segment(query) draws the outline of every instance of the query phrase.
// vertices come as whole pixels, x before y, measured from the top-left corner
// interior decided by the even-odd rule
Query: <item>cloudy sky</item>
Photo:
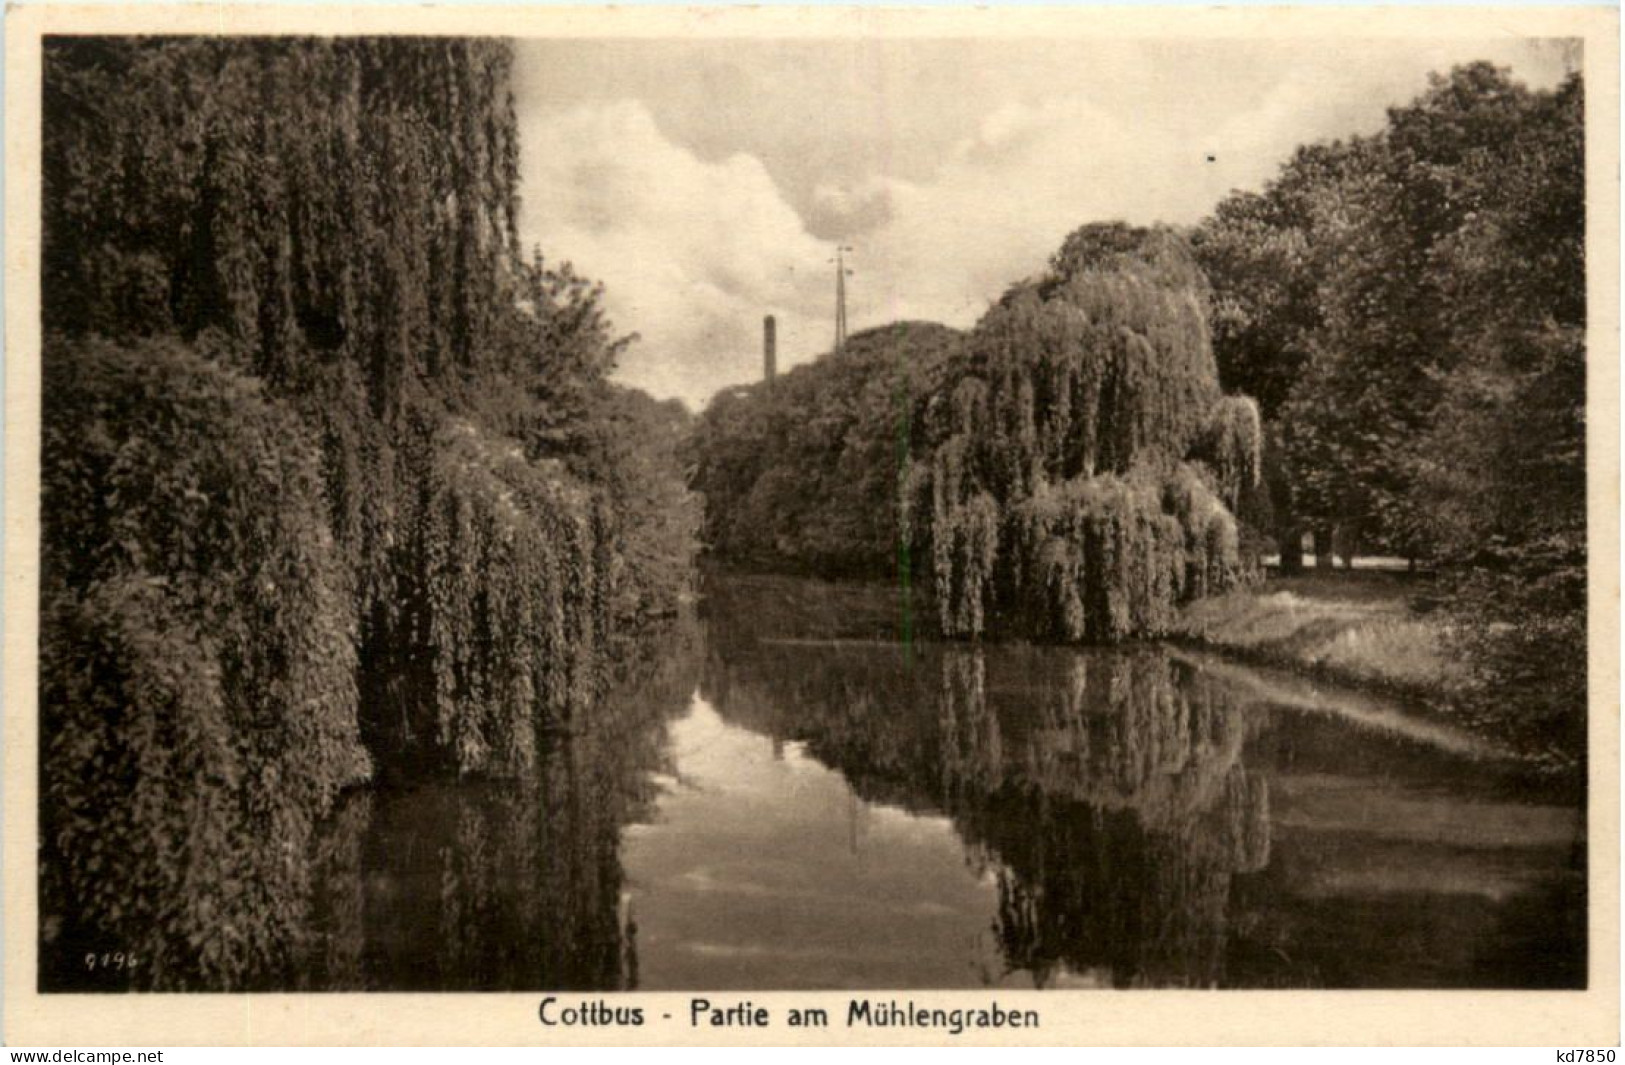
[[[1069,231],[1090,220],[1194,223],[1230,188],[1259,188],[1298,144],[1377,130],[1387,109],[1424,91],[1428,73],[1481,57],[1509,67],[1531,86],[1549,87],[1563,75],[1573,53],[1556,41],[1272,41],[894,40],[525,41],[519,44],[516,96],[523,148],[521,229],[525,240],[606,284],[615,325],[642,338],[622,360],[618,379],[698,409],[716,389],[759,378],[761,317],[778,316],[780,368],[809,360],[830,347],[833,328],[833,247],[852,244],[849,319],[853,331],[899,319],[925,319],[968,327],[1009,283],[1038,271]]]

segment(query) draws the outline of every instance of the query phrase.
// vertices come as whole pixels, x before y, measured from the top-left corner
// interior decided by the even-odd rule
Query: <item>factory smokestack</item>
[[[763,321],[763,342],[764,380],[769,382],[773,381],[776,375],[776,322],[773,315],[766,315]]]

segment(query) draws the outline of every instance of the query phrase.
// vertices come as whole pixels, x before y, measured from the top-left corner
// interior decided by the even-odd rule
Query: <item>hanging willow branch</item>
[[[949,374],[952,401],[940,410],[931,476],[931,523],[921,534],[931,542],[942,627],[950,634],[974,636],[997,628],[1062,640],[1106,641],[1168,632],[1178,603],[1234,584],[1241,572],[1233,507],[1241,489],[1259,476],[1257,407],[1247,398],[1221,396],[1205,318],[1205,284],[1183,242],[1167,231],[1085,226],[1058,255],[1050,278],[1014,289],[981,320]]]

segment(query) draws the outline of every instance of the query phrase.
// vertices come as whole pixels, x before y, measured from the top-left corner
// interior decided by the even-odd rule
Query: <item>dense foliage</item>
[[[918,436],[914,424],[917,410],[939,390],[946,359],[962,340],[958,332],[932,323],[904,322],[858,333],[849,339],[842,353],[799,367],[773,380],[718,393],[698,422],[690,448],[694,467],[693,486],[705,497],[704,542],[718,556],[750,565],[834,573],[888,575],[899,565],[899,479]],[[900,563],[912,571],[905,553]]]
[[[1482,62],[1434,78],[1426,94],[1390,113],[1386,128],[1373,136],[1302,148],[1261,193],[1234,193],[1197,232],[1194,245],[1215,289],[1215,344],[1223,379],[1258,396],[1278,453],[1270,495],[1285,562],[1306,528],[1316,531],[1323,563],[1335,537],[1346,559],[1363,547],[1430,562],[1442,573],[1462,649],[1478,671],[1472,703],[1550,745],[1572,752],[1583,746],[1585,631],[1585,300],[1584,93],[1578,74],[1549,91],[1532,91]]]
[[[91,340],[54,343],[44,365],[46,554],[42,593],[41,788],[44,913],[64,921],[62,950],[74,959],[111,949],[133,954],[153,985],[232,987],[272,969],[301,915],[293,904],[304,872],[301,848],[339,789],[366,777],[370,766],[357,727],[354,632],[346,575],[327,527],[314,435],[291,413],[268,399],[261,383],[178,341],[152,340],[126,347]]]
[[[94,949],[139,943],[143,986],[241,986],[270,971],[287,950],[285,914],[263,898],[341,787],[368,775],[367,749],[382,771],[514,775],[535,764],[538,726],[588,712],[616,630],[673,608],[683,586],[694,514],[669,449],[684,416],[605,383],[619,349],[595,285],[516,247],[517,143],[506,44],[458,39],[60,39],[47,41],[44,92],[44,404],[42,670],[43,913]]]
[[[679,400],[656,401],[642,391],[606,384],[597,391],[584,423],[591,435],[569,462],[575,474],[603,486],[610,504],[606,517],[612,522],[615,549],[610,558],[611,616],[623,623],[674,616],[682,600],[692,594],[693,562],[702,514],[698,497],[688,488],[682,458],[695,420]]]
[[[1166,632],[1181,600],[1232,585],[1242,573],[1235,522],[1227,503],[1258,478],[1258,419],[1251,400],[1221,396],[1207,331],[1202,277],[1182,240],[1165,230],[1134,230],[1120,224],[1085,227],[1069,238],[1045,279],[1013,288],[985,315],[945,374],[943,387],[925,413],[927,454],[912,471],[907,494],[922,538],[929,543],[942,626],[950,634],[972,635],[1001,629],[1055,639],[1101,641]]]
[[[1064,640],[1107,640],[1166,631],[1180,600],[1234,583],[1243,569],[1231,507],[1258,476],[1258,417],[1250,399],[1221,396],[1208,340],[1201,275],[1178,236],[1119,225],[1086,226],[1071,237],[1041,281],[1016,286],[964,337],[938,326],[902,323],[853,337],[846,350],[773,381],[716,397],[695,434],[696,487],[706,498],[705,543],[721,557],[761,564],[926,578],[942,630],[954,636],[1000,631]]]

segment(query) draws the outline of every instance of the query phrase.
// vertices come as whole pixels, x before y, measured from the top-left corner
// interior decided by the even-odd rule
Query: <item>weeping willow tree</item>
[[[1257,409],[1250,400],[1221,394],[1206,322],[1205,281],[1183,241],[1168,230],[1088,225],[1070,237],[1043,279],[1016,286],[984,316],[946,374],[946,385],[926,411],[927,446],[905,477],[905,531],[930,559],[942,628],[954,636],[1006,631],[1067,641],[1105,641],[1167,632],[1180,602],[1233,585],[1243,573],[1233,506],[1259,474]]]
[[[519,776],[539,760],[538,726],[586,714],[602,684],[609,634],[667,595],[677,570],[643,530],[687,527],[653,512],[682,501],[653,482],[679,482],[674,460],[639,452],[650,415],[616,399],[605,379],[619,350],[594,285],[517,247],[517,132],[506,43],[454,38],[48,38],[43,81],[42,830],[42,973],[55,987],[85,979],[72,960],[126,945],[142,958],[135,986],[221,989],[267,986],[284,968],[306,899],[298,858],[339,790],[375,773]]]

